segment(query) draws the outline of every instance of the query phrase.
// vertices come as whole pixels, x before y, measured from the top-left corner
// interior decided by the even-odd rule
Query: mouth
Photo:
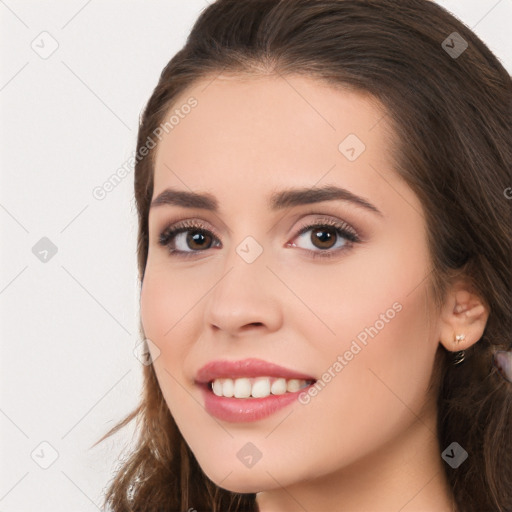
[[[204,366],[197,372],[195,383],[200,387],[203,394],[205,410],[211,415],[228,422],[247,422],[261,420],[296,401],[301,393],[305,392],[318,381],[314,377],[288,369],[278,365],[257,359],[247,359],[239,361],[213,361]]]

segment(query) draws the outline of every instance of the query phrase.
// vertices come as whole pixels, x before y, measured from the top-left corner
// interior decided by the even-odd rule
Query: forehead
[[[327,174],[334,178],[342,173],[347,182],[357,183],[374,172],[368,167],[369,163],[390,168],[389,144],[390,130],[386,122],[384,108],[373,96],[347,89],[337,88],[315,79],[301,76],[288,76],[242,77],[233,75],[204,78],[179,95],[163,121],[174,115],[174,124],[163,136],[156,149],[154,196],[167,187],[172,187],[204,190],[230,187],[234,190],[253,189],[294,185],[312,187]],[[194,108],[183,108],[192,98],[196,101]]]

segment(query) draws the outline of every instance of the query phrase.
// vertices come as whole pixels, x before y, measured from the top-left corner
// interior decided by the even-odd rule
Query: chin
[[[232,486],[230,480],[230,485],[226,485],[226,481],[219,483],[215,482],[217,486],[231,492],[243,494],[258,493],[267,489],[261,485],[255,485],[255,482],[251,482],[246,479],[235,483]]]
[[[227,467],[221,470],[216,466],[212,472],[207,471],[202,467],[203,471],[209,479],[219,487],[225,490],[232,492],[246,494],[269,490],[278,487],[275,480],[267,473],[260,469],[258,472],[252,472],[256,469],[245,469],[235,470]]]

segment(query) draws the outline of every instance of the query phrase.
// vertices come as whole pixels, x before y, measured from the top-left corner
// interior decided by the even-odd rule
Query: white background
[[[137,404],[142,383],[140,363],[133,354],[138,338],[138,290],[136,262],[136,220],[133,196],[133,171],[101,201],[92,196],[93,189],[103,184],[134,153],[139,116],[166,63],[180,49],[199,12],[209,4],[206,0],[126,1],[115,0],[29,1],[0,0],[1,36],[0,107],[1,144],[0,223],[1,229],[0,304],[1,369],[0,414],[1,449],[0,512],[50,511],[95,512],[121,451],[131,438],[133,426],[93,449],[88,448]],[[471,27],[512,72],[512,0],[439,1]],[[33,254],[32,247],[43,237],[49,238],[59,251],[44,264]],[[37,38],[45,30],[58,42],[58,49],[45,60],[31,48],[32,43],[50,49],[51,40]],[[46,470],[39,466],[51,463],[54,449],[59,456]]]

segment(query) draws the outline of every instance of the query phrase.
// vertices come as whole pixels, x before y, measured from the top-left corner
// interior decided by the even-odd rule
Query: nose
[[[247,263],[236,254],[224,268],[224,272],[216,280],[211,291],[206,297],[207,303],[205,314],[205,322],[210,329],[223,332],[232,336],[236,336],[251,330],[255,330],[259,333],[277,331],[282,325],[282,305],[278,296],[284,294],[279,281],[266,265],[263,256],[251,263]]]

